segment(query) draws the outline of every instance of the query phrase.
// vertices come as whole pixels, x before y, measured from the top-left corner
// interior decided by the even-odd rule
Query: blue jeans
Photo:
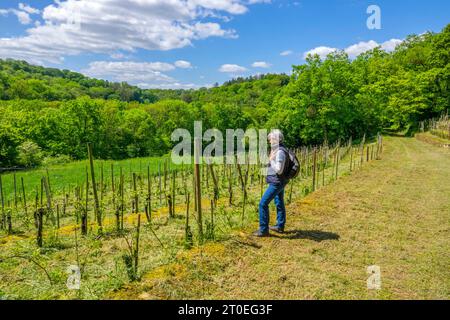
[[[259,205],[259,209],[260,231],[263,233],[269,233],[269,224],[270,220],[269,209],[269,205],[274,199],[277,210],[277,227],[284,229],[286,222],[286,211],[284,201],[285,188],[286,184],[282,183],[283,184],[269,184],[269,186],[262,198]]]

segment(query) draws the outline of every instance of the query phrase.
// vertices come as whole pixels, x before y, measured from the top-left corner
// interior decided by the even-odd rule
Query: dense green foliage
[[[450,67],[449,63],[450,45],[450,25],[441,33],[410,37],[391,54],[377,49],[363,54],[354,60],[349,60],[346,54],[342,52],[330,54],[326,60],[322,61],[317,57],[310,57],[305,65],[294,67],[293,79],[274,103],[269,126],[278,127],[289,133],[290,142],[294,144],[309,143],[318,143],[326,139],[333,141],[339,138],[352,136],[359,137],[366,133],[371,135],[382,129],[414,131],[420,121],[440,114],[450,107]]]
[[[86,142],[94,141],[96,156],[111,159],[167,154],[173,144],[169,138],[175,128],[186,128],[192,131],[194,120],[202,120],[204,128],[276,128],[284,129],[289,145],[313,144],[352,137],[357,138],[364,134],[373,135],[384,129],[413,132],[420,121],[437,116],[449,109],[450,101],[450,24],[440,33],[409,37],[391,54],[378,49],[367,52],[352,60],[343,52],[332,53],[323,61],[317,56],[308,58],[306,64],[293,67],[293,76],[271,75],[236,79],[219,86],[194,90],[144,90],[127,85],[87,78],[77,73],[33,66],[21,61],[0,61],[0,167],[37,164],[42,157],[66,155],[78,160],[86,157]],[[36,151],[39,156],[30,156]]]
[[[21,99],[32,100],[59,101],[75,99],[82,96],[88,96],[92,98],[127,101],[150,102],[154,102],[158,100],[157,96],[149,90],[143,90],[125,83],[112,83],[108,81],[88,78],[81,74],[67,70],[62,70],[31,65],[24,61],[8,60],[0,60],[0,99],[5,100]]]

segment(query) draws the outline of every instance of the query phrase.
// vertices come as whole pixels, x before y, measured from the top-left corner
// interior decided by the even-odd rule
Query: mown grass
[[[0,237],[0,296],[9,299],[238,299],[335,299],[449,298],[449,217],[450,167],[448,150],[434,147],[412,139],[390,138],[386,141],[384,160],[368,163],[349,176],[349,158],[344,158],[339,169],[340,179],[333,185],[332,168],[325,170],[325,187],[319,175],[317,192],[305,197],[311,189],[311,177],[295,181],[292,190],[293,203],[289,207],[288,234],[267,239],[256,239],[248,235],[257,228],[257,207],[260,191],[258,182],[250,188],[246,213],[242,219],[242,201],[237,178],[234,187],[234,207],[228,207],[226,186],[221,191],[221,199],[216,210],[216,238],[190,250],[184,248],[184,217],[185,211],[183,189],[179,190],[175,218],[169,219],[166,205],[159,206],[155,197],[152,225],[143,224],[141,232],[140,281],[130,283],[123,260],[127,247],[124,237],[132,237],[137,215],[127,215],[124,234],[116,233],[111,212],[105,220],[103,237],[97,238],[95,222],[90,227],[89,236],[75,238],[73,216],[65,217],[62,228],[57,230],[47,223],[43,249],[36,249],[33,231]],[[366,287],[366,267],[373,264],[380,265],[382,272],[383,290],[370,292]],[[75,264],[82,266],[82,290],[72,291],[65,286],[67,266]],[[209,202],[213,193],[205,188],[204,221],[209,221]],[[13,256],[32,258],[49,272],[52,284],[37,263]],[[195,218],[191,201],[191,225],[196,235]],[[105,204],[111,200],[105,196]]]
[[[113,298],[150,299],[158,298],[169,299],[450,299],[450,150],[439,148],[411,138],[387,138],[383,160],[371,163],[352,175],[341,178],[337,183],[328,185],[289,206],[288,232],[284,235],[263,239],[248,238],[247,233],[239,234],[234,240],[223,243],[221,248],[205,248],[159,270],[157,276],[144,277],[141,282],[109,296]],[[366,282],[368,277],[367,268],[371,265],[377,265],[381,267],[382,290],[368,290]],[[256,222],[246,230],[250,231],[257,227]]]
[[[121,233],[116,231],[110,190],[106,192],[103,198],[102,205],[104,215],[103,224],[103,236],[98,237],[97,228],[93,214],[92,192],[89,196],[89,231],[87,237],[81,237],[79,227],[74,214],[74,196],[70,195],[67,215],[61,217],[61,228],[56,228],[50,216],[45,222],[43,248],[37,248],[31,210],[35,206],[32,202],[27,216],[23,211],[22,203],[18,203],[18,209],[13,212],[13,234],[9,235],[4,231],[0,232],[0,297],[11,299],[97,299],[122,297],[124,287],[133,286],[128,277],[122,255],[128,252],[125,237],[130,240],[135,228],[137,215],[130,214],[132,195],[129,176],[126,180],[126,203],[125,230]],[[185,191],[192,192],[192,175],[183,178],[179,173],[176,179],[176,214],[174,218],[169,217],[166,198],[160,203],[158,188],[158,177],[153,177],[152,201],[153,205],[151,225],[147,223],[142,212],[143,222],[140,242],[139,275],[145,285],[149,279],[157,280],[169,268],[168,275],[180,280],[186,273],[186,268],[179,264],[180,259],[184,260],[190,271],[191,256],[202,255],[212,247],[214,252],[222,252],[222,247],[232,243],[238,246],[254,245],[251,241],[243,240],[240,235],[243,229],[253,226],[257,221],[257,206],[261,191],[259,181],[250,175],[249,195],[244,215],[242,210],[243,198],[239,180],[235,171],[232,184],[233,196],[233,207],[228,205],[228,185],[223,173],[216,168],[221,176],[221,197],[215,210],[215,239],[205,239],[205,246],[199,245],[192,196],[190,205],[191,225],[194,236],[194,250],[185,250],[184,233],[186,208],[185,203]],[[67,269],[69,265],[79,265],[82,270],[82,286],[80,291],[71,291],[66,287]],[[311,190],[311,176],[297,179],[294,187],[287,192],[287,199],[292,193],[292,199],[299,199]],[[212,181],[210,177],[209,188],[203,178],[203,195],[204,229],[210,221],[210,201],[213,195]],[[144,173],[138,180],[141,211],[145,202],[146,188],[141,182],[146,178]],[[325,184],[333,182],[334,169],[330,166],[325,171]],[[349,157],[342,159],[340,174],[345,175],[349,170]],[[54,191],[53,205],[62,203],[63,193]],[[208,274],[198,271],[197,276],[201,278]],[[318,184],[322,184],[324,180],[321,172]],[[162,191],[168,193],[171,184],[169,179],[167,189]],[[215,265],[201,263],[205,268]],[[44,270],[49,273],[50,281]],[[108,183],[107,190],[112,188]],[[175,272],[169,267],[174,266]]]
[[[437,146],[444,147],[450,147],[450,140],[431,134],[433,133],[427,132],[423,132],[425,133],[420,133],[416,134],[416,138],[420,140]]]

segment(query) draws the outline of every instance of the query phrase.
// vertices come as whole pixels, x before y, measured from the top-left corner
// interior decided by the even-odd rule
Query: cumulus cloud
[[[253,68],[270,68],[271,66],[272,65],[264,61],[256,61],[258,62],[254,62],[252,65]]]
[[[138,83],[137,86],[144,89],[183,89],[187,90],[192,89],[197,89],[203,87],[204,87],[208,88],[213,86],[210,84],[205,84],[201,85],[190,83],[186,83],[172,82],[170,83],[157,83],[159,84],[151,83]]]
[[[30,15],[39,14],[40,12],[41,11],[25,4],[21,3],[18,4],[18,9],[13,8],[7,9],[0,9],[0,15],[6,16],[10,14],[15,14],[18,19],[19,23],[26,25],[30,24],[34,21],[33,20]]]
[[[192,67],[189,61],[179,60],[172,64],[163,62],[144,62],[122,61],[97,61],[91,62],[87,68],[80,72],[92,78],[100,78],[116,82],[126,82],[144,88],[170,88],[187,89],[201,87],[194,84],[187,84],[181,83],[176,79],[166,74],[168,72],[175,70],[176,68],[185,69]]]
[[[40,10],[32,7],[28,5],[23,3],[19,3],[18,8],[19,6],[19,9],[28,13],[29,14],[39,14],[40,12]]]
[[[310,55],[319,55],[319,57],[323,59],[327,57],[327,55],[338,50],[339,49],[324,46],[320,46],[304,53],[304,57],[305,59]]]
[[[124,81],[134,84],[142,82],[174,82],[174,79],[162,73],[163,72],[170,71],[176,68],[172,65],[167,63],[157,62],[148,63],[146,62],[119,62],[99,61],[95,61],[90,63],[88,68],[81,71],[83,73],[87,76],[121,82]]]
[[[355,58],[361,54],[379,47],[383,50],[389,52],[394,51],[396,47],[404,41],[397,39],[392,39],[387,41],[380,44],[373,40],[371,40],[366,42],[362,41],[356,44],[351,45],[343,50],[347,53],[350,58]],[[309,55],[313,55],[317,54],[322,59],[326,59],[327,55],[331,53],[339,50],[340,49],[330,47],[320,46],[304,53],[304,59]]]
[[[360,42],[356,44],[352,45],[345,49],[345,52],[351,57],[356,57],[361,54],[368,51],[372,50],[379,46],[377,42],[375,41],[371,40],[367,42]]]
[[[151,50],[168,50],[190,46],[194,41],[212,37],[237,38],[236,30],[230,29],[224,29],[219,23],[211,21],[211,14],[221,14],[238,15],[246,13],[250,4],[268,2],[263,0],[126,0],[59,0],[45,7],[40,13],[44,23],[36,25],[28,30],[26,35],[19,37],[0,39],[0,57],[6,57],[24,59],[37,63],[48,62],[56,63],[62,61],[63,57],[85,53],[101,53],[112,54],[118,51],[133,52],[138,49]],[[27,15],[36,13],[36,10],[22,3],[19,7],[21,23],[30,23],[32,19],[27,19]],[[209,21],[205,21],[205,17],[209,17]]]
[[[20,23],[26,25],[30,24],[32,21],[31,17],[30,16],[27,12],[15,10],[14,9],[14,13],[17,17]]]
[[[288,56],[293,54],[293,51],[289,50],[287,50],[282,52],[281,51],[280,56]]]
[[[381,46],[382,49],[388,52],[391,52],[395,50],[397,46],[399,46],[403,41],[399,39],[392,39],[383,43]]]
[[[183,60],[179,60],[174,63],[177,68],[186,69],[190,69],[192,68],[192,64],[190,62]]]
[[[272,2],[271,0],[248,0],[247,3],[250,4],[255,4],[264,3],[268,4]]]
[[[226,73],[234,74],[246,72],[247,70],[247,68],[234,64],[224,64],[219,68],[219,72]]]

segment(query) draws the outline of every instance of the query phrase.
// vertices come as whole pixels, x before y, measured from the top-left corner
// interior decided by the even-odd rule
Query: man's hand
[[[272,161],[276,160],[276,156],[277,152],[278,151],[275,150],[271,151],[269,160]]]

